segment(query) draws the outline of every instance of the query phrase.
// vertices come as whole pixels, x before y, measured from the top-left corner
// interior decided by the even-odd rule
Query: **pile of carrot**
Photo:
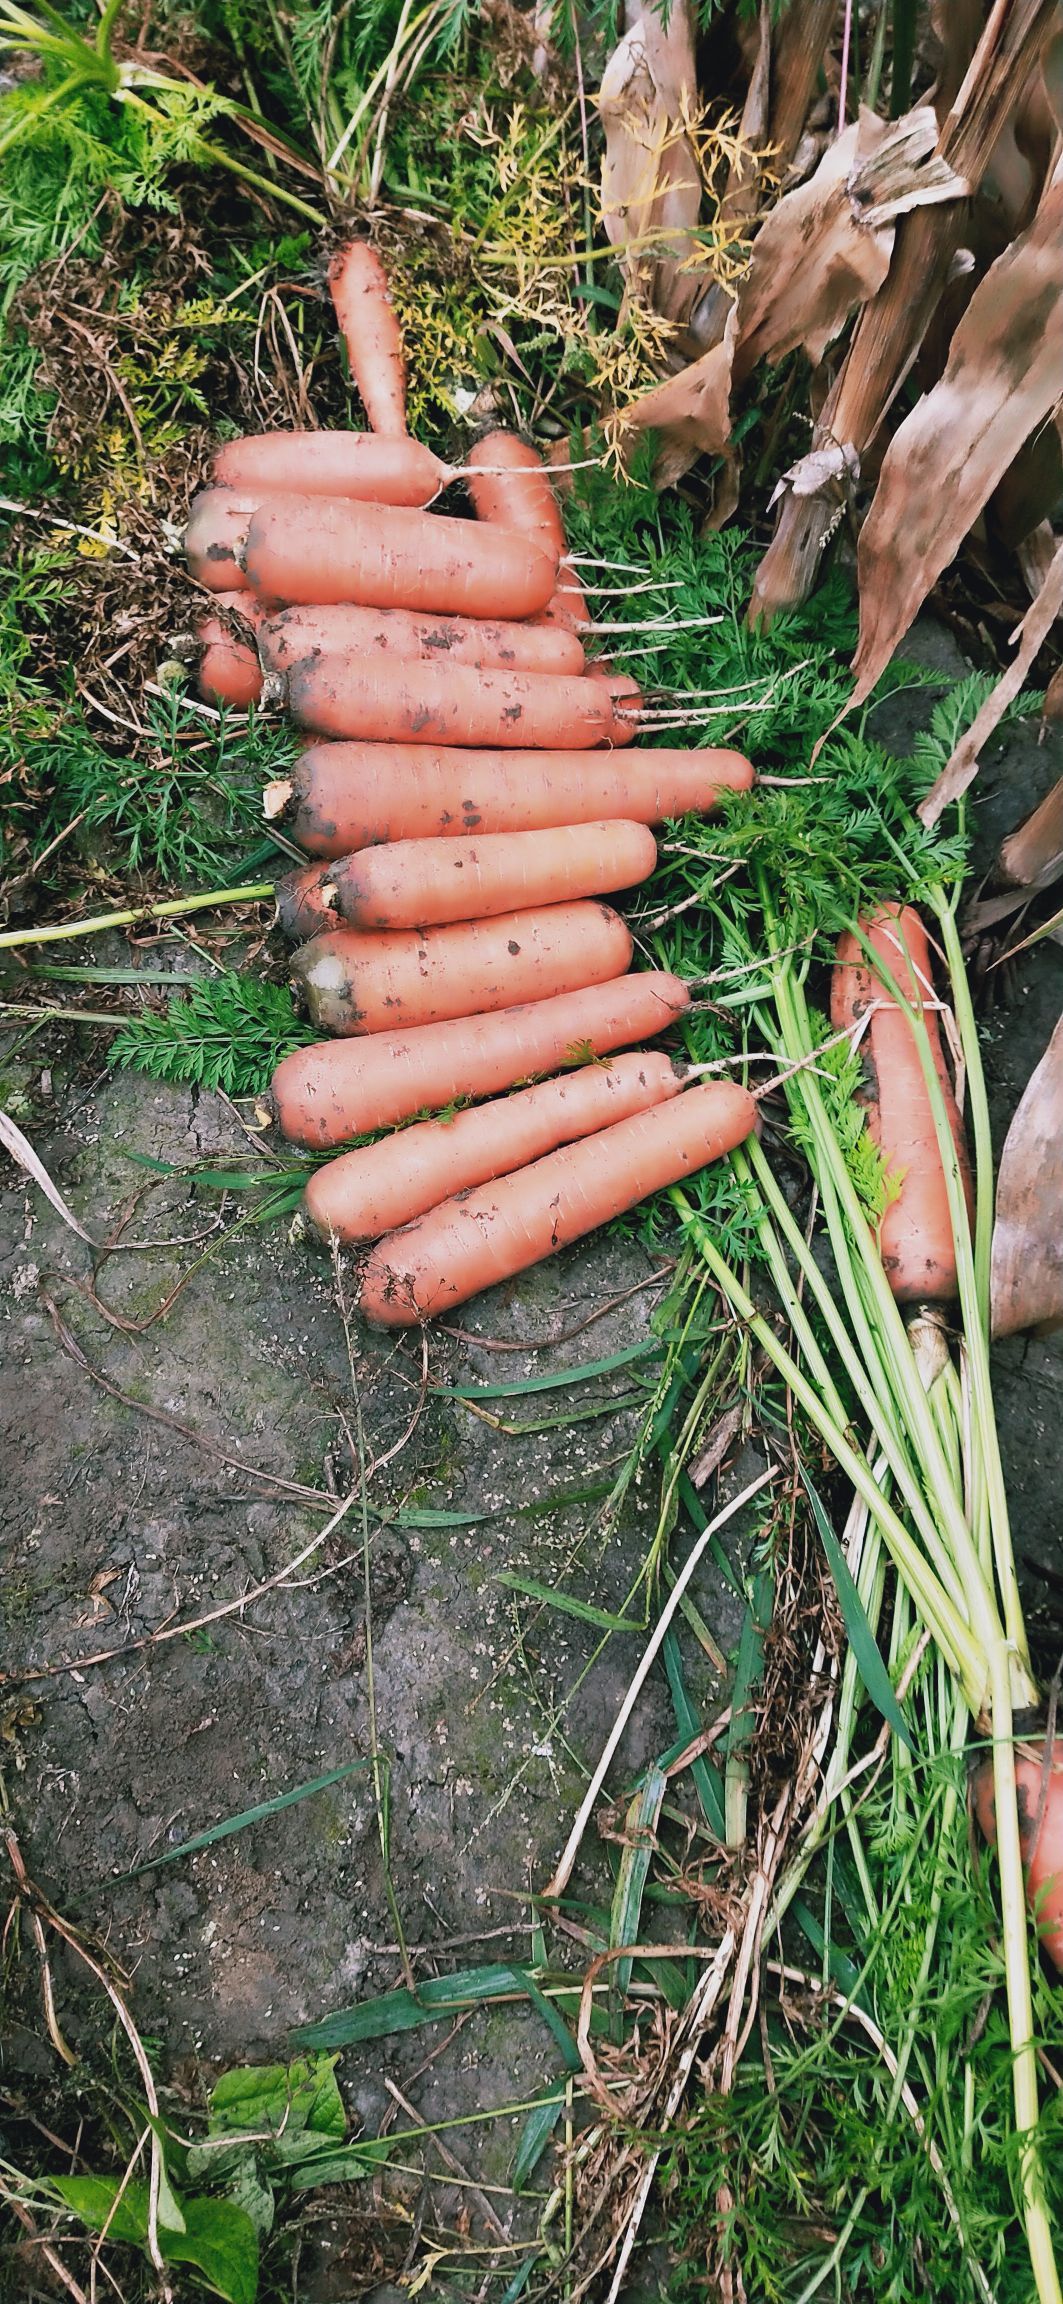
[[[407,432],[402,343],[379,258],[361,239],[339,250],[328,284],[369,430],[261,435],[225,443],[191,509],[185,542],[191,574],[215,599],[200,628],[199,688],[207,700],[241,708],[282,703],[309,737],[291,777],[266,789],[265,806],[309,858],[277,888],[279,924],[295,946],[291,980],[313,1023],[331,1037],[283,1060],[271,1085],[277,1120],[290,1141],[328,1151],[414,1120],[396,1136],[348,1150],[313,1174],[306,1211],[322,1236],[371,1247],[360,1281],[363,1313],[388,1327],[418,1322],[519,1271],[724,1153],[750,1133],[756,1108],[744,1088],[685,1085],[670,1059],[637,1046],[671,1025],[690,999],[686,985],[662,973],[631,973],[632,935],[605,897],[643,882],[657,861],[652,826],[752,784],[751,765],[735,752],[640,750],[635,684],[589,653],[594,629],[547,470],[531,445],[500,429],[480,440],[459,475]],[[434,508],[460,476],[475,519]],[[419,1117],[487,1097],[451,1118]]]

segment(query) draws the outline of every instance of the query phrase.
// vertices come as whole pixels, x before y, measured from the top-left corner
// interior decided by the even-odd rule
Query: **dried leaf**
[[[1063,606],[1063,544],[1059,545],[1042,589],[1014,635],[1021,643],[1014,661],[996,685],[961,740],[917,813],[925,824],[933,827],[946,807],[964,792],[977,774],[980,751],[1023,686],[1033,660]]]
[[[693,37],[688,0],[673,0],[665,23],[654,0],[627,0],[627,30],[606,66],[597,100],[605,136],[601,200],[604,225],[611,243],[622,251],[626,280],[663,317],[676,320],[689,306],[699,284],[691,271],[682,269],[698,252],[693,230],[700,214],[701,182],[696,154],[687,130],[696,115],[697,93]]]
[[[998,1337],[1030,1330],[1044,1333],[1063,1324],[1063,1017],[1028,1085],[1008,1132],[999,1170],[991,1272],[992,1333]]]
[[[1054,408],[1063,386],[1063,299],[1059,291],[1061,233],[1063,229],[1063,172],[1046,191],[1032,226],[994,263],[976,289],[953,337],[944,374],[901,424],[885,455],[876,494],[862,531],[859,548],[860,636],[854,667],[858,681],[849,709],[865,700],[939,575],[948,564],[1026,439]]]
[[[894,238],[894,219],[901,209],[929,200],[957,199],[967,188],[933,153],[937,121],[924,107],[889,126],[867,110],[828,149],[811,179],[783,196],[765,218],[754,244],[749,270],[720,339],[692,366],[641,396],[624,413],[624,424],[640,430],[649,426],[664,436],[665,451],[657,477],[661,486],[671,483],[702,453],[722,453],[730,435],[730,385],[743,379],[761,359],[775,365],[799,344],[816,365],[855,307],[874,294],[887,275]]]
[[[1002,844],[999,861],[1002,876],[1012,884],[1035,892],[1051,883],[1063,869],[1063,777],[1061,777],[1030,815]]]
[[[1016,557],[1031,600],[1036,599],[1047,579],[1056,550],[1056,539],[1051,523],[1042,519],[1018,545]]]
[[[813,432],[813,452],[832,441],[846,444],[860,459],[866,454],[917,357],[960,245],[965,219],[963,210],[948,205],[919,210],[902,220],[887,282],[860,312],[849,349]],[[1013,0],[992,8],[969,67],[954,98],[951,66],[941,96],[950,103],[938,139],[938,153],[977,190],[1003,127],[1059,29],[1056,0]],[[822,553],[837,523],[838,506],[829,487],[822,501],[789,494],[781,509],[776,533],[759,567],[750,621],[806,599],[815,581]]]
[[[72,1212],[31,1145],[21,1130],[6,1112],[0,1111],[0,1143],[13,1159],[36,1183],[64,1223],[83,1241],[92,1248],[96,1245]]]
[[[769,136],[776,164],[786,166],[793,158],[803,131],[837,13],[837,0],[791,0],[778,25],[772,75],[772,95]]]

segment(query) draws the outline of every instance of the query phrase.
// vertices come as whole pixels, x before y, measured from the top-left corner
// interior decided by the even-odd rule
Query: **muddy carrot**
[[[391,300],[386,272],[376,252],[364,240],[353,240],[337,251],[329,267],[328,283],[351,372],[372,430],[383,435],[401,435],[407,432],[405,366],[401,334]]]
[[[320,1234],[350,1243],[373,1240],[414,1220],[454,1194],[527,1165],[562,1144],[578,1139],[678,1094],[681,1083],[671,1061],[653,1051],[617,1056],[441,1120],[423,1122],[328,1162],[311,1177],[305,1196],[306,1212]]]
[[[215,592],[247,591],[246,579],[236,557],[237,550],[243,546],[250,520],[258,501],[257,496],[229,488],[214,487],[199,492],[192,501],[183,540],[190,573],[195,581]]]
[[[260,700],[263,682],[257,647],[249,640],[242,639],[231,625],[218,614],[203,618],[196,629],[201,651],[196,676],[198,692],[209,702],[246,709]],[[253,630],[260,614],[246,593],[222,593],[217,596],[218,607],[242,618],[246,626]]]
[[[458,1099],[491,1096],[522,1081],[626,1047],[667,1030],[690,1003],[690,991],[681,980],[661,972],[647,972],[524,1005],[418,1029],[391,1031],[370,1038],[326,1041],[285,1056],[274,1075],[271,1090],[276,1119],[288,1140],[313,1149],[329,1149],[427,1111],[438,1111]]]
[[[871,1134],[887,1164],[887,1181],[898,1189],[882,1217],[879,1238],[884,1267],[895,1297],[904,1302],[950,1300],[956,1293],[956,1256],[945,1176],[931,1106],[912,1026],[903,1006],[879,975],[854,934],[846,933],[839,940],[832,983],[831,1017],[835,1030],[860,1033],[865,1079],[860,1095]],[[972,1190],[963,1131],[944,1057],[934,995],[929,943],[919,915],[911,908],[889,903],[862,927],[872,949],[905,1001],[922,1012],[969,1203]]]
[[[449,1200],[415,1223],[381,1241],[368,1258],[359,1295],[360,1308],[368,1320],[387,1327],[407,1326],[453,1308],[479,1292],[532,1266],[634,1206],[655,1191],[690,1176],[742,1142],[754,1128],[757,1107],[741,1085],[718,1083],[691,1089],[677,1099],[635,1115],[495,1181]]]
[[[483,919],[511,910],[563,902],[636,886],[654,870],[657,845],[648,826],[616,820],[549,830],[448,839],[409,840],[375,847],[313,870],[329,886],[335,919],[362,930],[395,930]],[[285,907],[288,882],[278,888],[278,908]],[[290,882],[302,882],[302,873],[290,876]]]
[[[363,659],[338,654],[309,657],[294,665],[288,677],[288,705],[297,724],[325,735],[382,742],[547,749],[591,747],[626,735],[603,683],[542,673],[486,670],[454,663],[394,658]]]
[[[277,432],[249,435],[224,444],[214,455],[212,469],[214,481],[255,495],[260,502],[264,494],[276,491],[369,501],[408,508],[426,506],[449,480],[449,469],[425,446],[406,435],[386,437],[371,433],[336,431]]]
[[[653,824],[716,807],[723,791],[747,791],[755,780],[752,766],[733,750],[627,748],[621,757],[596,750],[540,753],[336,742],[308,746],[289,777],[266,788],[265,808],[268,821],[286,824],[300,847],[316,857],[337,858],[380,842],[427,837],[513,832],[621,818]]]
[[[362,933],[340,929],[317,936],[292,956],[292,983],[317,1027],[337,1035],[352,1036],[438,1022],[545,998],[619,977],[630,964],[633,940],[622,918],[603,904],[577,901],[417,932]]]
[[[553,487],[541,458],[531,444],[502,429],[483,436],[470,453],[467,470],[467,485],[478,519],[523,534],[564,558],[566,547],[563,523]],[[554,594],[541,615],[570,630],[591,620],[581,583],[571,568],[563,567]]]
[[[289,496],[264,503],[250,521],[241,557],[245,582],[258,597],[318,605],[349,601],[369,606],[462,613],[494,619],[525,617],[546,603],[554,583],[557,563],[536,545],[510,532],[477,527],[473,522],[401,508],[323,498]]]
[[[382,656],[576,676],[584,671],[584,649],[576,635],[559,627],[550,629],[529,624],[393,609],[374,609],[348,603],[293,607],[263,622],[258,640],[265,669],[281,673],[316,651],[329,656],[343,651],[369,662]]]

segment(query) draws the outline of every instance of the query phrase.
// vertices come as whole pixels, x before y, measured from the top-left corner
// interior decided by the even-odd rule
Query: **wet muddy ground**
[[[186,1173],[218,1154],[245,1166],[248,1140],[225,1101],[102,1071],[102,1040],[43,1037],[0,1065],[3,1093],[93,1243],[119,1236],[92,1285],[93,1253],[6,1162],[0,1175],[0,1478],[3,1500],[0,1665],[25,1680],[0,1687],[0,1766],[26,1863],[59,1908],[99,1933],[128,1969],[136,2019],[170,2066],[283,2056],[291,2028],[403,1981],[374,1791],[373,1748],[388,1795],[390,1890],[418,1977],[529,1952],[529,1892],[544,1885],[642,1649],[636,1633],[610,1639],[501,1582],[513,1574],[616,1611],[644,1554],[655,1512],[649,1483],[603,1537],[600,1505],[632,1443],[653,1361],[636,1355],[597,1379],[526,1389],[642,1344],[666,1274],[640,1247],[603,1236],[469,1306],[457,1332],[384,1340],[345,1320],[329,1263],[279,1223],[216,1236],[211,1206]],[[536,2016],[504,2007],[361,2047],[342,2068],[355,2124],[413,2124],[394,2091],[426,2122],[523,2102],[556,2073],[557,2052]],[[1059,1506],[1063,1347],[1055,1340],[1005,1346],[996,1370],[1004,1446],[1032,1614],[1049,1644],[1063,1615]],[[1063,952],[1048,943],[997,976],[985,1023],[995,1120],[1003,1128],[1063,1006]],[[986,852],[1060,772],[1059,744],[1040,746],[1033,724],[1008,731],[984,770],[977,801]],[[463,2168],[485,2185],[508,2184],[518,2116],[506,2114],[450,2137]],[[617,1789],[675,1734],[664,1678],[651,1678],[612,1775]],[[130,1876],[216,1823],[353,1763],[340,1781],[202,1850]],[[31,1990],[14,2006],[6,2071],[28,2086],[55,2063]],[[725,1653],[737,1637],[735,1599],[707,1567],[692,1595]],[[103,2022],[71,1970],[59,1967],[56,1983],[72,2038]],[[925,694],[891,701],[881,726],[899,746],[927,708]],[[696,1705],[716,1693],[703,1653],[684,1632],[684,1661]],[[368,1466],[369,1515],[336,1509],[361,1455]],[[131,1645],[222,1608],[275,1578],[274,1588],[191,1632]],[[503,1384],[509,1394],[468,1403],[457,1391]],[[932,633],[926,644],[955,666],[951,643]],[[735,1490],[750,1471],[740,1460],[724,1480]],[[604,1859],[589,1847],[584,1887]]]

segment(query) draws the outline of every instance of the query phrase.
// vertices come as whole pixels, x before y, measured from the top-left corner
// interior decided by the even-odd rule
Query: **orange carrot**
[[[190,572],[194,580],[213,591],[224,592],[247,591],[247,584],[235,553],[243,546],[250,520],[258,501],[256,496],[225,487],[212,487],[200,492],[193,498],[183,540]]]
[[[717,1083],[693,1088],[673,1102],[657,1105],[544,1157],[521,1170],[449,1200],[411,1226],[382,1240],[368,1258],[359,1295],[360,1309],[368,1320],[387,1327],[407,1326],[452,1309],[480,1291],[525,1270],[631,1208],[653,1192],[689,1176],[743,1142],[755,1126],[756,1106],[749,1092],[737,1084]]]
[[[545,604],[554,583],[556,563],[537,546],[507,531],[480,529],[472,522],[405,509],[328,498],[271,498],[252,517],[241,557],[246,581],[256,596],[317,605],[349,600],[369,606],[463,613],[497,619],[524,617]]]
[[[279,1125],[290,1142],[325,1150],[427,1111],[440,1110],[457,1098],[491,1096],[527,1078],[618,1049],[665,1031],[690,1003],[690,991],[679,978],[649,971],[517,1007],[412,1030],[391,1031],[369,1038],[320,1043],[285,1056],[272,1078],[272,1099]]]
[[[1042,1734],[1016,1744],[1015,1756],[1021,1853],[1025,1870],[1027,1903],[1034,1916],[1042,1949],[1058,1970],[1063,1970],[1063,1744],[1057,1736],[1049,1742]],[[996,1845],[996,1811],[992,1755],[982,1759],[973,1776],[974,1807],[980,1827],[989,1844]]]
[[[262,676],[257,646],[242,636],[241,627],[256,638],[261,612],[245,591],[216,594],[217,615],[206,615],[197,625],[196,634],[201,650],[196,673],[197,690],[209,703],[228,704],[243,709],[261,700]]]
[[[255,494],[259,502],[266,493],[281,492],[371,501],[410,508],[426,506],[450,479],[449,469],[427,448],[407,435],[387,437],[353,431],[272,432],[246,436],[224,444],[214,455],[212,470],[215,482]]]
[[[336,654],[310,657],[294,665],[288,677],[288,703],[295,722],[320,734],[384,742],[547,749],[557,746],[576,749],[613,741],[619,729],[611,698],[601,683],[549,674],[484,670],[460,664],[387,658],[368,661]]]
[[[321,743],[307,748],[288,777],[266,788],[265,807],[268,820],[287,824],[301,849],[320,858],[338,858],[377,843],[412,838],[520,831],[621,818],[656,824],[692,811],[712,811],[724,790],[747,791],[755,780],[752,766],[743,756],[731,750],[626,749],[621,760],[599,751],[515,752],[358,743]]]
[[[366,930],[396,930],[482,919],[515,909],[554,904],[635,886],[653,872],[657,847],[651,830],[638,823],[615,820],[549,830],[480,836],[470,839],[430,838],[377,846],[318,869],[331,885],[335,915],[349,926]]]
[[[417,932],[362,933],[342,929],[317,936],[293,955],[292,982],[317,1027],[343,1037],[449,1020],[606,981],[621,975],[631,962],[632,938],[622,918],[604,904],[573,902]]]
[[[275,889],[278,927],[292,943],[302,943],[337,926],[336,895],[332,865],[315,862],[299,868],[280,880]]]
[[[372,430],[383,435],[402,435],[407,431],[405,400],[405,365],[400,328],[391,302],[388,280],[380,259],[366,241],[354,240],[338,251],[329,266],[328,283],[351,372]]]
[[[521,533],[561,558],[565,550],[565,537],[560,511],[542,460],[532,445],[502,428],[484,435],[470,452],[466,474],[468,491],[479,520]]]
[[[883,1263],[894,1295],[902,1302],[952,1300],[957,1286],[955,1250],[944,1171],[929,1096],[910,1019],[869,961],[855,935],[846,932],[839,941],[832,984],[831,1017],[835,1030],[852,1032],[864,1025],[861,1041],[866,1076],[862,1096],[871,1135],[886,1160],[889,1180],[900,1188],[882,1218],[879,1240]],[[861,925],[871,947],[906,1002],[922,1010],[969,1204],[971,1186],[962,1126],[945,1063],[934,999],[929,943],[917,911],[894,903]]]
[[[497,430],[483,437],[472,450],[468,462],[467,485],[478,519],[524,535],[563,559],[566,548],[563,522],[551,482],[537,450],[509,431]],[[561,570],[555,594],[542,615],[570,629],[591,619],[579,579],[570,568]],[[550,614],[556,600],[556,618]]]
[[[265,669],[281,673],[311,654],[344,652],[367,661],[393,656],[428,661],[577,676],[584,670],[584,648],[574,633],[511,621],[490,621],[454,615],[417,613],[401,609],[377,609],[344,603],[316,607],[307,605],[290,608],[264,622],[258,639]]]
[[[652,1051],[620,1056],[522,1090],[507,1098],[407,1128],[398,1142],[390,1135],[329,1162],[311,1177],[304,1196],[307,1213],[320,1234],[350,1243],[370,1241],[413,1221],[456,1193],[527,1165],[560,1145],[585,1136],[678,1094],[681,1082],[669,1058]]]

